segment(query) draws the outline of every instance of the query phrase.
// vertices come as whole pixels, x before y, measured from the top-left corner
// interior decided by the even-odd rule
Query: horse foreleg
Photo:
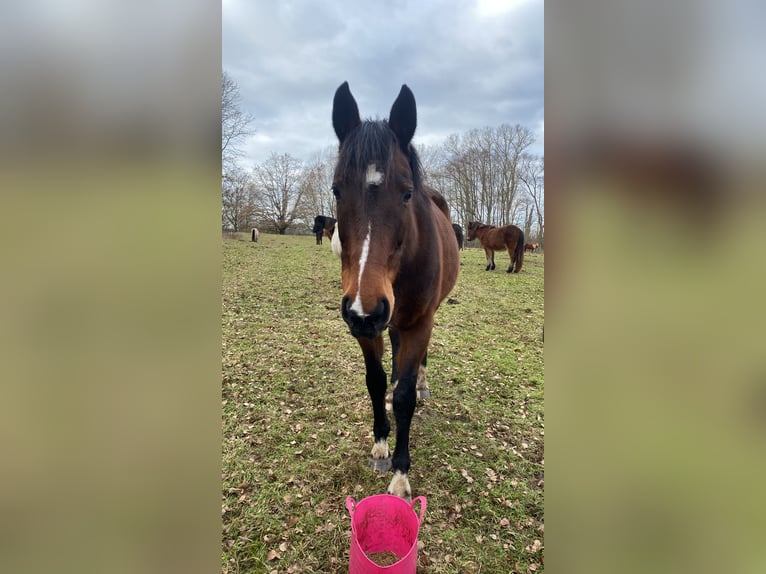
[[[390,386],[386,394],[386,411],[392,411],[393,394],[398,381],[398,373],[397,358],[399,347],[399,331],[394,327],[389,325],[389,334],[391,342],[392,358],[392,369],[390,382]],[[430,392],[427,385],[427,352],[422,361],[418,370],[416,387],[418,399],[430,398]]]
[[[386,472],[391,468],[391,457],[387,442],[390,429],[390,425],[385,407],[385,398],[387,382],[386,375],[382,365],[383,343],[382,336],[372,339],[359,338],[358,340],[364,356],[366,371],[366,382],[372,405],[374,420],[373,425],[374,443],[370,455],[369,466],[377,471]]]
[[[398,380],[398,372],[397,359],[399,348],[399,332],[397,328],[390,324],[388,330],[391,344],[392,360],[392,366],[390,382],[390,387],[386,394],[385,405],[386,411],[392,411],[393,392],[396,387]]]
[[[494,251],[489,248],[485,248],[486,259],[487,261],[487,265],[485,269],[487,271],[495,269],[494,256]]]
[[[399,380],[393,394],[393,408],[396,421],[396,445],[392,459],[394,474],[388,488],[388,492],[407,500],[411,500],[411,490],[407,475],[410,467],[409,440],[410,427],[416,404],[418,376],[426,351],[433,325],[429,324],[416,329],[400,332],[400,346],[398,354]]]

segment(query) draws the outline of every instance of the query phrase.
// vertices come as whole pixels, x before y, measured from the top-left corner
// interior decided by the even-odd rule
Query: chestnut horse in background
[[[387,492],[409,500],[412,495],[408,477],[410,467],[409,434],[418,394],[428,396],[425,380],[426,353],[434,324],[434,313],[456,283],[459,266],[459,253],[446,202],[438,192],[424,185],[418,156],[410,143],[416,128],[416,102],[409,88],[403,85],[387,120],[361,121],[357,104],[349,88],[346,81],[335,92],[332,116],[333,126],[340,143],[332,188],[337,204],[337,237],[340,243],[343,293],[340,313],[362,349],[366,371],[366,384],[372,402],[374,443],[369,464],[378,471],[395,471]],[[396,422],[396,443],[392,458],[387,442],[390,426],[385,406],[387,379],[382,363],[384,330],[388,328],[392,346],[393,411]]]
[[[468,226],[467,240],[472,240],[478,237],[486,255],[487,262],[486,271],[495,270],[494,254],[495,250],[507,249],[511,262],[507,270],[508,273],[519,272],[522,266],[524,255],[524,234],[522,230],[514,225],[510,225],[502,227],[497,227],[476,222],[470,222]]]
[[[528,251],[533,252],[539,247],[539,243],[526,243],[524,246],[524,250],[525,254]]]

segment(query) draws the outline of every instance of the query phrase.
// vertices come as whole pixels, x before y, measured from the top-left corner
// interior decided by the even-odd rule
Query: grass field
[[[340,261],[332,255],[328,241],[317,247],[313,237],[262,235],[258,243],[228,239],[223,240],[222,326],[223,330],[222,387],[223,421],[222,572],[347,573],[351,523],[345,507],[346,495],[359,499],[386,491],[390,475],[378,475],[366,467],[372,441],[372,418],[360,350],[340,317]],[[409,475],[414,496],[425,495],[429,501],[419,538],[418,573],[479,572],[488,573],[543,572],[544,506],[543,327],[544,313],[544,254],[527,254],[521,274],[507,275],[508,253],[496,253],[496,271],[484,272],[485,258],[481,248],[461,251],[461,268],[456,288],[438,311],[428,356],[430,399],[417,405],[411,432],[412,467]],[[395,444],[393,417],[389,447]],[[386,365],[391,370],[387,340]]]

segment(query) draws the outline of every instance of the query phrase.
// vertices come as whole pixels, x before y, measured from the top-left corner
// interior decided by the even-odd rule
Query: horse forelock
[[[382,173],[383,181],[388,180],[395,175],[395,166],[394,155],[397,150],[401,150],[396,135],[385,120],[366,120],[351,131],[340,146],[335,175],[336,180],[348,178],[366,181],[370,165],[374,165]],[[420,189],[422,182],[422,170],[418,155],[413,147],[409,144],[407,158],[415,190]]]
[[[367,120],[351,131],[340,146],[335,175],[336,179],[348,179],[352,180],[365,178],[368,168],[372,163],[384,171],[384,178],[388,176],[387,170],[391,163],[392,147],[395,140],[395,134],[381,121],[373,121]]]

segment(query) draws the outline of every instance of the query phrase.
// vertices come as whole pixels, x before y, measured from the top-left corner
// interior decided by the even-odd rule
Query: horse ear
[[[345,82],[338,87],[334,96],[332,118],[334,130],[341,144],[347,136],[361,121],[357,104],[349,88],[348,82]]]
[[[406,154],[407,148],[415,132],[417,121],[416,102],[412,92],[405,83],[401,89],[399,94],[392,107],[388,121],[389,125],[396,135],[402,148]]]

